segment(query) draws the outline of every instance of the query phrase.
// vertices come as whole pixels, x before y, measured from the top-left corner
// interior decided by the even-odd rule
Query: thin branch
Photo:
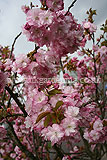
[[[10,136],[10,137],[15,144],[19,147],[21,151],[25,153],[27,157],[29,157],[30,160],[38,160],[38,158],[33,155],[32,152],[31,152],[28,150],[27,150],[26,146],[23,145],[18,138],[15,132],[12,124],[8,121],[7,120],[8,126],[8,132]]]
[[[19,37],[21,36],[22,32],[20,32],[15,38],[13,42],[10,54],[10,59],[12,56],[12,55],[14,48],[16,42]]]
[[[12,89],[12,93],[13,92],[15,85],[15,80],[17,76],[17,73],[14,73],[13,80],[13,85],[11,91]],[[7,108],[9,108],[11,102],[11,98],[12,98],[10,94],[10,97],[8,101]]]
[[[14,100],[24,114],[25,117],[27,117],[27,113],[24,108],[24,104],[21,104],[21,103],[17,97],[16,94],[13,93],[11,89],[7,86],[5,88]]]
[[[60,157],[61,159],[65,156],[64,155],[62,151],[61,148],[59,148],[57,144],[54,144],[53,148],[56,150],[58,157]]]
[[[21,116],[24,117],[24,115],[22,114],[9,114],[11,115],[7,115],[6,118],[11,117],[17,117]]]
[[[65,73],[65,69],[64,71],[63,65],[60,57],[60,63],[61,69],[63,73],[64,75]]]
[[[65,15],[66,16],[69,12],[72,7],[73,7],[77,0],[74,0],[70,6],[69,5],[68,10]]]
[[[37,152],[36,147],[35,141],[35,137],[34,130],[32,132],[33,139],[33,143],[35,154]]]

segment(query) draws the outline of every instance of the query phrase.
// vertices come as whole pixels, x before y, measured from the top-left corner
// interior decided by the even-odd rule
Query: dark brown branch
[[[13,42],[10,54],[10,59],[12,56],[12,55],[16,41],[21,35],[22,33],[21,31],[15,38]]]
[[[74,0],[70,6],[69,5],[68,10],[65,15],[66,16],[69,12],[72,7],[73,7],[77,0]]]
[[[65,156],[64,155],[62,151],[57,145],[58,144],[54,144],[53,148],[56,150],[58,157],[60,157],[61,159]]]
[[[8,128],[7,129],[10,137],[15,144],[19,147],[22,152],[24,152],[27,157],[29,157],[30,160],[38,160],[38,158],[34,156],[31,152],[27,150],[26,146],[23,145],[18,138],[11,123],[8,121],[7,120],[8,126]]]
[[[61,69],[63,73],[64,75],[65,73],[65,69],[64,71],[63,65],[60,57],[60,63]]]
[[[21,103],[17,97],[16,94],[13,93],[11,89],[7,86],[5,88],[14,100],[24,114],[25,117],[27,117],[27,113],[24,108],[24,104],[21,104]]]
[[[24,117],[24,115],[22,114],[10,114],[6,116],[6,118],[11,117],[19,117],[20,116]]]

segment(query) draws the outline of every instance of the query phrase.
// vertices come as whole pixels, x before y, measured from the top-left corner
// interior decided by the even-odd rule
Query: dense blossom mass
[[[32,41],[36,43],[40,46],[46,45],[46,46],[50,48],[48,49],[52,52],[50,53],[60,57],[58,58],[60,58],[70,52],[71,53],[72,53],[77,50],[79,45],[80,45],[81,39],[82,41],[83,30],[80,24],[77,24],[76,20],[74,18],[71,13],[68,13],[65,17],[66,12],[64,11],[53,12],[50,10],[43,10],[38,8],[34,8],[34,9],[29,10],[26,15],[27,15],[27,22],[24,26],[23,28],[23,32],[27,37],[29,41]]]
[[[15,57],[13,52],[14,50],[14,43],[11,50],[7,47],[0,46],[0,160],[8,159],[17,160],[48,160],[52,159],[61,160],[69,160],[73,159],[86,160],[102,160],[102,159],[107,151],[107,121],[106,117],[107,105],[106,101],[107,91],[106,83],[107,63],[107,43],[106,39],[107,35],[107,21],[103,24],[101,29],[103,32],[100,37],[96,40],[95,35],[97,28],[94,23],[93,16],[96,15],[96,11],[91,9],[87,12],[88,16],[88,20],[83,21],[81,26],[77,21],[69,10],[65,13],[64,9],[64,0],[40,0],[41,4],[41,8],[35,7],[31,2],[31,6],[22,6],[22,9],[26,15],[26,24],[22,27],[23,33],[27,36],[28,40],[34,42],[35,46],[34,50],[27,54],[20,54]],[[88,50],[86,45],[89,41],[92,46]],[[72,58],[68,54],[73,54]]]

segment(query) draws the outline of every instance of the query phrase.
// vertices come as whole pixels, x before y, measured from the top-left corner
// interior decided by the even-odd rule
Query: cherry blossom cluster
[[[95,32],[97,28],[96,25],[88,21],[89,22],[84,22],[83,25],[84,29],[89,30],[90,34],[91,33]]]
[[[65,117],[60,124],[61,125],[55,124],[53,124],[53,125],[46,128],[42,130],[42,135],[47,139],[52,142],[52,145],[59,142],[61,139],[62,138],[66,136],[73,137],[76,133],[76,131],[77,123],[79,119],[78,120],[77,116],[79,112],[79,108],[70,106],[67,107],[69,108],[65,110],[65,114],[64,115]]]
[[[19,55],[13,63],[13,65],[12,67],[14,72],[18,72],[16,73],[23,75],[26,82],[26,87],[28,86],[29,88],[29,83],[33,88],[35,87],[33,86],[38,87],[42,86],[41,83],[42,78],[51,78],[57,75],[59,63],[59,60],[55,56],[50,54],[50,51],[47,51],[40,49],[39,48],[36,54],[34,54],[33,61],[23,54],[21,56]],[[45,84],[46,86],[46,83],[43,83],[43,85]]]
[[[62,8],[57,11],[57,12],[49,10],[54,2],[54,4],[60,3],[58,2],[46,1],[47,5],[50,8],[47,10],[40,9],[38,8],[31,9],[26,13],[27,19],[26,17],[27,22],[23,27],[23,33],[27,36],[28,40],[36,43],[40,46],[46,45],[50,49],[51,53],[60,57],[65,55],[70,52],[71,53],[72,53],[77,50],[79,45],[80,45],[81,39],[82,41],[83,30],[80,24],[77,24],[77,20],[75,20],[71,13],[68,13],[66,16],[66,12],[64,10],[60,11]],[[59,2],[61,3],[62,1]],[[57,7],[58,8],[59,4]]]
[[[3,92],[3,90],[6,84],[7,80],[7,79],[9,76],[12,70],[12,61],[14,58],[14,53],[11,58],[12,59],[9,58],[11,53],[10,49],[8,48],[10,47],[4,47],[0,46],[0,92]]]
[[[84,133],[84,138],[88,140],[90,144],[91,143],[103,143],[105,141],[105,137],[107,133],[106,127],[103,125],[103,122],[100,118],[96,117],[95,118],[91,123],[90,121],[90,127],[92,126],[91,130],[90,128],[88,130],[87,127]]]

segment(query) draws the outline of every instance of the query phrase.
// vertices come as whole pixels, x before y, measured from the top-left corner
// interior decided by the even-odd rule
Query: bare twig
[[[22,114],[9,114],[11,115],[7,115],[6,118],[11,117],[17,117],[21,116],[24,117],[24,115]]]
[[[13,42],[10,54],[10,59],[12,56],[12,55],[16,41],[21,35],[22,33],[21,31],[15,38]]]
[[[10,97],[8,101],[7,108],[9,108],[12,96],[11,98],[11,94]],[[13,80],[13,85],[14,83],[15,85],[15,80],[14,78]],[[14,89],[14,85],[12,87],[12,93]],[[15,78],[16,78],[16,73],[14,73]]]
[[[27,113],[24,108],[24,104],[21,104],[21,103],[17,97],[16,94],[13,93],[11,89],[7,86],[5,88],[14,100],[24,114],[25,117],[27,117]]]
[[[72,7],[73,7],[77,0],[74,0],[70,6],[69,5],[68,10],[65,15],[66,16],[69,12]]]
[[[65,71],[63,67],[63,64],[60,57],[60,63],[61,69],[63,73],[64,75],[65,73]]]

